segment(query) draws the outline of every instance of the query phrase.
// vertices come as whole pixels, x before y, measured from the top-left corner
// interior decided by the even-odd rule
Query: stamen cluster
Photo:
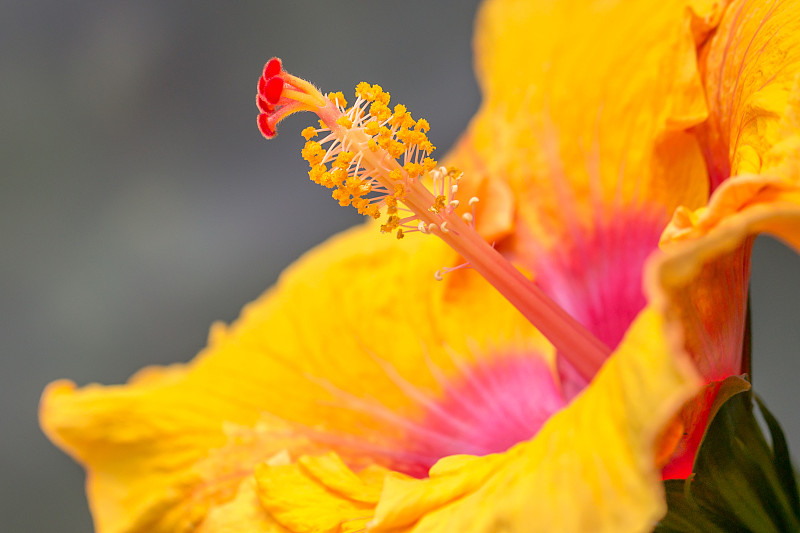
[[[332,189],[332,196],[343,206],[353,205],[359,213],[378,219],[384,206],[387,218],[380,228],[384,232],[395,232],[398,239],[413,231],[449,233],[448,219],[451,225],[462,220],[453,220],[458,202],[454,197],[461,172],[456,169],[436,168],[437,163],[430,155],[435,148],[427,136],[430,126],[426,119],[415,120],[402,104],[389,108],[390,95],[379,86],[362,82],[356,87],[356,102],[350,108],[341,92],[324,95],[313,85],[286,72],[278,58],[272,58],[265,66],[259,81],[256,102],[259,109],[258,125],[264,137],[275,137],[277,123],[294,112],[308,110],[320,116],[319,128],[309,127],[301,132],[307,142],[301,154],[310,163],[309,177],[316,183]],[[473,225],[473,214],[466,213],[463,218],[468,224]],[[433,179],[433,193],[426,188],[427,179]],[[321,135],[320,140],[311,140]]]
[[[412,211],[400,205],[409,187],[421,177],[435,169],[436,161],[428,155],[436,149],[428,138],[429,124],[425,119],[414,120],[404,105],[397,104],[392,111],[389,106],[390,95],[379,86],[362,82],[355,88],[356,102],[346,110],[347,103],[341,93],[331,93],[328,97],[342,115],[336,120],[336,128],[332,129],[321,120],[320,128],[308,127],[302,133],[307,141],[301,155],[312,165],[309,174],[311,180],[333,190],[332,195],[342,206],[353,205],[359,213],[379,219],[381,207],[386,206],[387,219],[380,229],[385,232],[396,231],[397,238],[403,238],[404,232],[420,230],[410,222],[418,219]],[[310,140],[321,134],[325,135],[320,141]],[[365,157],[365,150],[376,157]],[[387,159],[398,160],[393,166]],[[375,161],[382,163],[376,169]],[[347,135],[343,135],[343,130],[349,130]]]

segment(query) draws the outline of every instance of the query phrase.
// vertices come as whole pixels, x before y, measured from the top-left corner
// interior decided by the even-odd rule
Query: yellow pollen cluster
[[[341,91],[337,92],[328,94],[328,99],[336,105],[344,109],[347,105],[347,101]]]
[[[398,239],[408,232],[421,231],[417,214],[408,209],[403,202],[409,187],[423,187],[416,181],[429,174],[439,176],[443,174],[436,166],[436,161],[428,156],[435,148],[426,135],[431,127],[426,119],[415,120],[403,104],[389,108],[390,95],[379,86],[362,82],[355,88],[356,101],[353,106],[345,110],[346,101],[340,92],[326,95],[336,108],[320,114],[320,128],[308,127],[301,132],[306,141],[301,156],[310,163],[309,177],[312,181],[333,190],[332,195],[342,206],[353,205],[359,213],[378,219],[384,207],[387,217],[380,229],[385,232],[395,232]],[[439,190],[429,212],[437,214],[450,208],[451,193],[444,195]],[[321,135],[321,140],[311,140]]]
[[[325,153],[319,142],[313,141],[308,141],[301,152],[302,157],[312,165],[312,166],[317,165],[323,160]]]
[[[312,138],[317,136],[317,131],[314,127],[310,126],[302,130],[301,134],[307,141],[311,139]]]
[[[357,86],[355,90],[356,97],[362,98],[363,100],[371,102],[379,102],[385,105],[389,103],[390,95],[388,92],[383,91],[382,87],[376,84],[372,85],[365,82],[360,82]]]

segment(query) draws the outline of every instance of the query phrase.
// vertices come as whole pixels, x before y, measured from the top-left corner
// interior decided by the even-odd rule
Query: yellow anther
[[[327,188],[331,188],[335,187],[332,176],[330,172],[325,172],[321,175],[320,180],[320,184],[326,187]]]
[[[465,222],[469,223],[472,223],[473,221],[473,217],[471,213],[464,213],[462,214],[462,218]]]
[[[404,237],[404,233],[402,228],[398,228],[397,233],[396,231],[396,236],[398,240],[403,238]]]
[[[309,172],[309,176],[312,181],[318,184],[322,184],[322,177],[326,172],[327,168],[323,165],[314,165]]]
[[[333,165],[334,168],[338,168],[345,169],[349,168],[354,156],[355,155],[351,152],[344,151],[339,153]]]
[[[317,132],[315,128],[311,126],[308,127],[302,130],[301,134],[307,141],[311,139],[312,138],[317,136]]]
[[[336,186],[341,186],[346,179],[347,178],[347,174],[346,170],[340,168],[336,168],[330,172],[331,178],[332,183]]]
[[[367,143],[368,149],[372,152],[376,152],[379,148],[378,144],[374,139],[370,139]]]
[[[364,130],[367,135],[373,136],[378,134],[380,127],[378,120],[374,119],[366,124]]]
[[[350,203],[350,195],[344,190],[340,188],[337,188],[332,191],[332,197],[338,201],[340,206],[348,206]]]
[[[370,91],[371,85],[367,83],[362,81],[356,87],[355,92],[356,96],[361,98],[368,99],[365,95]]]
[[[426,146],[430,144],[430,142],[424,133],[410,130],[405,126],[398,130],[396,134],[398,139],[409,145],[415,145]]]
[[[388,93],[384,93],[382,88],[378,84],[372,85],[361,81],[356,88],[356,96],[368,101],[382,101],[388,102],[389,97]]]
[[[361,183],[360,179],[356,177],[348,177],[344,182],[343,186],[350,192],[357,191]]]
[[[319,142],[313,141],[307,141],[307,142],[301,152],[302,157],[312,165],[316,165],[322,162],[325,152],[322,148]]]
[[[392,114],[391,110],[389,109],[387,105],[382,102],[373,102],[370,107],[370,114],[374,117],[381,122],[386,121]]]
[[[413,179],[417,177],[422,174],[423,170],[423,166],[421,164],[412,162],[407,162],[403,167],[406,172],[407,172],[409,177]]]
[[[394,126],[401,126],[405,124],[407,115],[410,120],[410,116],[407,112],[407,108],[401,104],[397,104],[394,109],[390,123]]]
[[[433,206],[431,207],[431,211],[437,213],[443,210],[446,206],[447,198],[443,195],[438,195],[435,199]]]
[[[344,109],[347,105],[347,101],[344,96],[342,92],[337,92],[328,94],[328,99],[335,104]]]
[[[479,202],[479,198],[477,197],[471,197],[468,202],[469,205],[472,206]]]
[[[396,198],[400,199],[405,193],[405,186],[401,183],[395,183],[394,186],[395,191],[393,196]]]
[[[429,131],[430,130],[430,126],[427,120],[423,118],[417,121],[416,130],[424,133]]]
[[[437,161],[429,157],[423,160],[423,164],[424,172],[430,172],[436,167]]]
[[[336,120],[336,123],[343,127],[348,129],[352,127],[352,120],[348,117],[344,115],[342,116]]]
[[[396,214],[392,214],[387,218],[386,223],[381,226],[381,232],[390,232],[399,226],[400,222],[400,218]]]
[[[388,144],[385,148],[394,159],[398,158],[405,153],[405,145],[401,142],[393,140],[389,140]]]
[[[405,143],[414,144],[414,137],[413,133],[406,128],[402,128],[395,133],[396,138]]]
[[[377,136],[373,137],[377,142],[380,147],[386,149],[391,141],[395,140],[391,131],[386,128],[381,128],[381,130]]]

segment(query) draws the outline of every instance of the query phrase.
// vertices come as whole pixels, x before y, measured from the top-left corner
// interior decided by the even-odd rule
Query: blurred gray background
[[[290,2],[250,1],[212,5],[189,1],[59,2],[6,2],[0,18],[0,118],[2,126],[0,193],[0,340],[0,429],[0,530],[18,532],[88,532],[92,527],[84,496],[82,471],[43,437],[36,422],[38,397],[47,382],[64,376],[79,383],[120,383],[142,366],[189,360],[205,343],[208,327],[215,320],[233,321],[242,307],[274,282],[279,272],[305,250],[361,219],[350,209],[342,209],[306,177],[306,164],[298,155],[307,118],[290,119],[277,139],[267,144],[255,128],[254,88],[263,63],[278,54],[295,74],[306,75],[323,88],[351,93],[358,80],[379,82],[417,116],[426,116],[433,126],[431,138],[444,154],[477,108],[479,99],[471,67],[471,31],[477,1],[331,2],[296,0]],[[800,260],[782,245],[763,239],[757,242],[753,286],[756,385],[788,431],[796,455],[800,457],[800,423],[795,415],[800,331],[796,310],[800,297]]]

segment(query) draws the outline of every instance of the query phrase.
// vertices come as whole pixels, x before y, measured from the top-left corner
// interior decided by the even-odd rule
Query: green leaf
[[[743,385],[740,378],[729,379],[722,384],[695,462],[692,476],[686,480],[673,480],[665,482],[668,512],[654,530],[659,533],[748,531],[767,532],[800,531],[800,501],[786,441],[777,421],[759,400],[758,404],[770,431],[772,446],[767,442],[753,412],[753,396],[748,386]]]
[[[772,445],[774,456],[774,461],[781,485],[789,498],[795,515],[800,516],[800,498],[796,478],[796,474],[791,461],[788,445],[781,427],[777,420],[767,408],[761,399],[756,395],[754,398],[767,425],[771,435]]]
[[[736,523],[728,522],[721,517],[711,514],[699,512],[697,505],[692,501],[691,496],[687,496],[686,489],[690,485],[683,480],[667,480],[665,484],[666,499],[669,511],[654,530],[659,533],[681,533],[685,532],[708,533],[747,533],[746,529],[739,528]]]

